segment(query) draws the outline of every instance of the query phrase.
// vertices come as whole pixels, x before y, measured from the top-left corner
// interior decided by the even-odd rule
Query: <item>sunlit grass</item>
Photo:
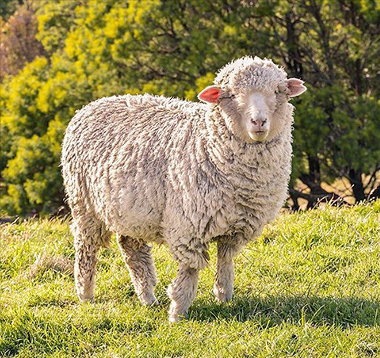
[[[96,297],[93,304],[80,304],[75,295],[71,266],[75,257],[68,222],[56,220],[28,221],[0,226],[0,356],[37,357],[286,357],[374,357],[380,355],[380,202],[341,209],[331,207],[293,214],[284,213],[236,258],[235,294],[232,302],[225,304],[216,303],[211,291],[216,270],[215,245],[211,246],[211,263],[201,274],[198,295],[191,308],[188,320],[175,325],[168,323],[167,312],[169,302],[165,290],[175,275],[177,267],[165,247],[155,246],[153,250],[159,278],[156,294],[161,303],[159,307],[149,308],[141,306],[136,297],[125,265],[115,242],[107,249],[103,249],[99,256]]]

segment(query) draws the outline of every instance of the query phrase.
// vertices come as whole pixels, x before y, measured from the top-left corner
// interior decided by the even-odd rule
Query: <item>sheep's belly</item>
[[[137,239],[141,239],[145,241],[150,242],[163,243],[164,241],[162,237],[159,223],[154,218],[146,217],[142,217],[138,215],[134,215],[134,212],[130,212],[130,213],[123,216],[117,217],[109,226],[110,230],[124,236],[128,236]]]
[[[161,228],[163,197],[156,192],[154,196],[150,196],[145,193],[133,192],[122,188],[108,205],[105,218],[103,218],[109,230],[125,236],[159,243],[163,242],[161,232]]]

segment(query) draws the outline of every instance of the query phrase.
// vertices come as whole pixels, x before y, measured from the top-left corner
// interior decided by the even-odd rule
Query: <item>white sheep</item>
[[[217,276],[213,291],[219,301],[228,301],[232,298],[234,274],[233,259],[242,247],[261,233],[264,225],[276,217],[287,196],[287,187],[291,169],[293,107],[287,100],[304,92],[303,80],[287,79],[285,71],[270,60],[247,56],[232,62],[221,69],[212,86],[205,88],[198,97],[207,104],[149,95],[127,95],[104,98],[91,103],[76,113],[67,128],[62,150],[62,168],[65,187],[73,219],[71,228],[75,239],[75,277],[77,293],[81,300],[91,300],[94,295],[94,281],[97,250],[109,242],[111,232],[115,232],[137,294],[143,304],[157,303],[154,293],[156,274],[148,242],[165,243],[178,263],[178,273],[168,290],[171,301],[169,320],[175,322],[187,315],[188,309],[196,294],[199,270],[207,266],[209,242],[217,241]]]

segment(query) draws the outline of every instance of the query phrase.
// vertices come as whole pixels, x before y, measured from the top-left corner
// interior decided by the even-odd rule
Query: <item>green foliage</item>
[[[300,2],[290,1],[287,6],[280,1],[274,9],[276,16],[269,15],[272,23],[271,30],[275,36],[277,43],[276,49],[281,55],[290,74],[304,78],[309,90],[297,103],[294,146],[295,152],[293,179],[300,178],[311,190],[325,194],[321,188],[321,180],[333,183],[336,178],[346,177],[354,187],[355,200],[362,200],[375,185],[375,180],[370,180],[365,186],[362,175],[376,177],[380,161],[378,132],[373,131],[374,126],[378,126],[380,105],[379,99],[379,82],[377,58],[380,42],[380,9],[373,1],[322,1]]]
[[[19,5],[23,3],[23,0],[2,0],[0,3],[0,17],[6,20],[13,14],[17,7],[17,5]]]
[[[11,213],[24,214],[34,210],[46,212],[57,209],[62,203],[63,194],[59,172],[59,147],[65,127],[77,109],[97,98],[118,94],[147,92],[196,100],[197,92],[211,83],[217,70],[231,59],[250,54],[271,58],[284,66],[290,76],[301,77],[306,81],[308,92],[295,102],[297,108],[295,117],[293,183],[299,178],[314,191],[318,191],[322,181],[332,182],[338,177],[346,176],[356,188],[356,199],[360,200],[376,183],[376,171],[380,166],[379,126],[380,110],[379,94],[380,82],[377,59],[380,45],[380,8],[373,1],[269,1],[263,0],[252,2],[233,0],[214,2],[204,0],[136,1],[119,0],[55,1],[41,0],[37,11],[39,30],[37,36],[47,52],[46,58],[40,56],[17,74],[5,80],[0,98],[3,109],[1,113],[2,147],[0,151],[1,191],[0,207]],[[363,184],[362,175],[373,175],[366,188]]]
[[[38,100],[47,81],[48,61],[44,58],[38,58],[23,69],[17,76],[10,78],[4,85],[5,90],[1,100],[4,105],[2,113],[2,127],[8,132],[7,152],[2,155],[2,176],[7,186],[6,194],[1,196],[0,205],[11,214],[29,212],[35,210],[47,213],[54,209],[63,199],[55,196],[62,191],[62,185],[59,170],[60,143],[63,137],[64,129],[64,124],[58,114],[46,111],[44,107],[40,105]]]
[[[216,303],[212,291],[216,268],[216,246],[211,245],[211,263],[201,274],[197,296],[190,310],[188,320],[174,325],[169,323],[167,313],[169,302],[166,291],[168,285],[176,274],[176,267],[166,247],[154,245],[153,250],[159,281],[155,293],[161,303],[158,307],[143,307],[136,296],[124,261],[114,239],[109,248],[100,250],[95,299],[92,304],[81,304],[75,294],[73,271],[74,249],[67,222],[56,220],[32,220],[1,226],[0,235],[0,356],[29,357],[78,357],[83,356],[112,357],[300,357],[376,357],[380,351],[379,280],[380,242],[379,238],[380,200],[372,204],[340,209],[329,207],[296,214],[283,213],[258,239],[247,246],[236,258],[235,298],[227,304]]]
[[[41,2],[39,10],[38,23],[39,21],[37,39],[41,41],[46,51],[51,53],[58,49],[63,48],[65,39],[72,26],[75,25],[75,16],[73,16],[73,12],[78,5],[78,1],[55,0],[57,1],[39,0]]]

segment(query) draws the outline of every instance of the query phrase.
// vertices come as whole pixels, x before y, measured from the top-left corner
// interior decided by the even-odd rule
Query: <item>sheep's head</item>
[[[288,79],[285,71],[270,60],[250,57],[244,57],[227,65],[221,69],[214,81],[215,85],[205,88],[198,96],[199,100],[219,106],[228,126],[233,133],[237,135],[243,140],[249,142],[260,142],[270,140],[283,130],[286,125],[291,126],[292,116],[292,107],[287,101],[291,98],[302,94],[306,89],[302,80],[292,78]]]

